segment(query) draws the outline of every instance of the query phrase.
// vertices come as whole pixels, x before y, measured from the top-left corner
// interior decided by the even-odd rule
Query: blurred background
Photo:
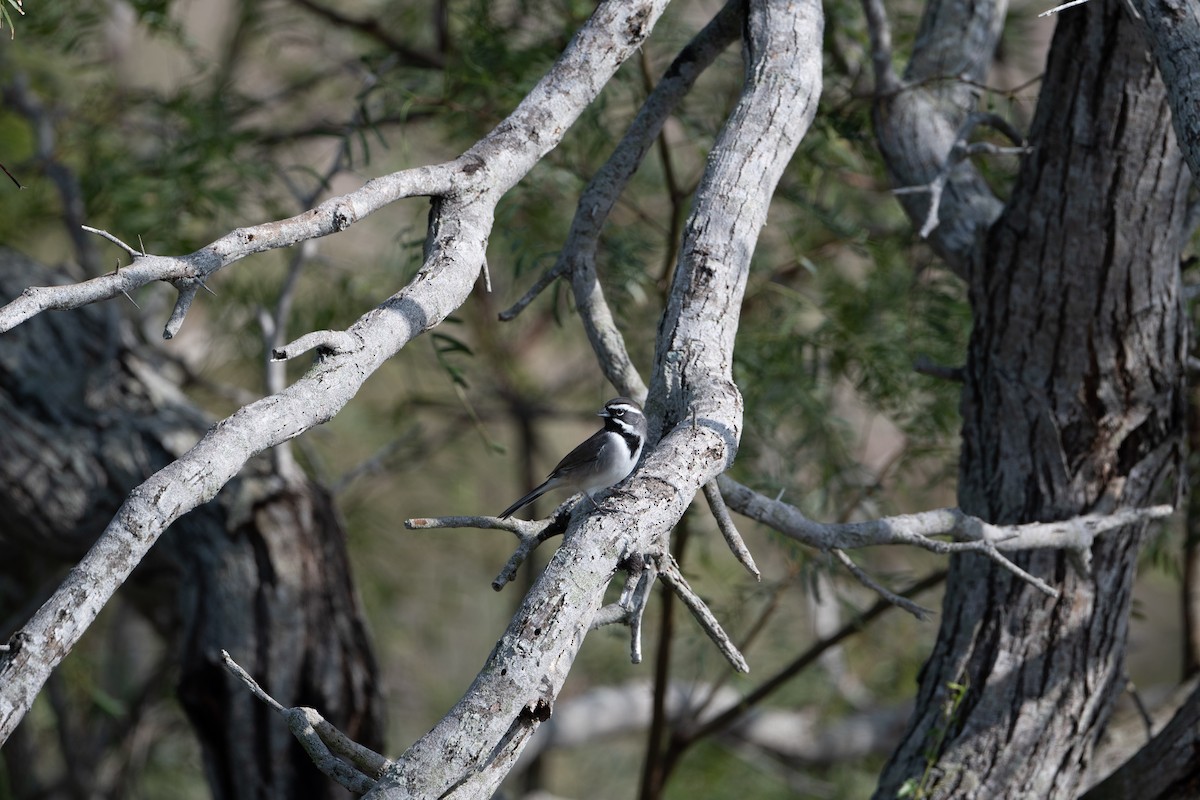
[[[78,228],[90,224],[156,255],[188,254],[236,227],[287,217],[390,171],[452,159],[504,118],[549,66],[595,6],[573,0],[356,0],[158,0],[92,3],[63,0],[27,7],[0,36],[0,161],[15,180],[0,177],[0,242],[77,281],[129,262],[122,250]],[[407,532],[407,517],[495,513],[538,482],[565,452],[597,427],[595,412],[615,392],[598,370],[564,284],[555,284],[510,323],[497,320],[555,260],[581,192],[670,61],[721,5],[699,0],[671,5],[643,51],[625,66],[564,140],[500,205],[489,249],[490,282],[432,334],[416,340],[380,370],[341,415],[291,444],[295,461],[334,501],[378,669],[385,753],[396,756],[443,715],[468,686],[551,549],[538,553],[521,580],[497,594],[489,587],[515,542],[496,530]],[[889,191],[871,136],[865,31],[856,2],[826,3],[825,89],[816,121],[784,177],[756,253],[737,345],[735,377],[746,399],[745,433],[733,476],[821,521],[848,521],[955,504],[958,390],[951,371],[963,362],[970,323],[963,288],[918,239]],[[590,720],[574,740],[565,730],[514,773],[505,792],[600,798],[638,795],[650,736],[664,752],[691,728],[679,698],[711,698],[716,707],[787,671],[739,723],[682,745],[665,796],[862,798],[872,789],[937,628],[893,609],[853,623],[878,600],[827,559],[745,521],[740,527],[764,577],[757,584],[733,561],[701,499],[672,539],[683,570],[750,658],[751,675],[737,677],[677,604],[655,605],[647,620],[645,664],[631,665],[626,629],[602,629],[589,636],[556,710],[565,727],[574,700]],[[268,369],[269,347],[317,328],[343,328],[406,284],[420,263],[428,203],[414,199],[385,208],[339,235],[246,259],[216,274],[174,340],[160,337],[176,292],[158,284],[108,304],[158,373],[213,422],[304,372],[306,357]],[[0,797],[209,797],[200,745],[177,699],[179,642],[123,591],[57,673],[22,726],[22,745],[5,748]],[[699,79],[620,202],[601,243],[600,276],[637,367],[649,375],[658,320],[684,219],[711,144],[740,89],[743,65],[736,45]],[[1131,644],[1130,676],[1148,699],[1183,676],[1194,635],[1180,621],[1189,574],[1181,532],[1167,529],[1146,554]],[[983,104],[1023,128],[1032,110],[1050,24],[1017,2]],[[36,554],[25,544],[6,560],[0,611],[7,637],[73,562],[74,551]],[[852,554],[877,580],[898,591],[929,577],[918,603],[938,609],[938,556],[895,548]],[[900,53],[916,31],[921,5],[904,0],[889,7]],[[982,163],[1002,197],[1015,160]],[[0,538],[19,542],[14,521],[0,518]],[[565,498],[552,494],[534,506],[543,515]],[[650,727],[655,683],[660,689],[658,726]],[[849,625],[837,647],[820,644]]]

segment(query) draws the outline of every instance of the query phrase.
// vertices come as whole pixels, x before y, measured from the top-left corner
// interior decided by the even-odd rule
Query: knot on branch
[[[343,231],[349,228],[357,219],[352,207],[346,204],[340,204],[333,210],[332,221],[332,225],[337,232]]]

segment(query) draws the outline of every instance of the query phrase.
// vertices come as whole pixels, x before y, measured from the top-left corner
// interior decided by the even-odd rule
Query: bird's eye
[[[626,409],[619,407],[617,407],[612,410],[615,416],[620,417],[624,415]]]

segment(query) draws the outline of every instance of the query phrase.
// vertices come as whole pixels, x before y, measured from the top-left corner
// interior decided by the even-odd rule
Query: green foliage
[[[134,0],[138,54],[158,48],[171,53],[120,77],[104,46],[105,6],[59,0],[29,20],[11,61],[56,108],[57,157],[78,177],[89,222],[160,253],[188,253],[237,226],[301,212],[300,196],[321,200],[380,173],[455,156],[506,116],[558,55],[595,4],[584,0],[454,0],[449,8],[444,70],[409,65],[372,36],[301,14],[290,5],[252,4],[207,43],[168,0]],[[610,394],[560,288],[546,293],[514,323],[499,326],[495,315],[555,261],[582,189],[609,155],[648,89],[700,22],[694,7],[672,4],[639,62],[627,64],[562,142],[499,206],[488,255],[496,294],[479,291],[453,318],[379,371],[342,415],[297,441],[301,459],[329,484],[358,474],[339,498],[395,706],[393,748],[424,732],[470,680],[520,592],[498,601],[487,584],[509,553],[509,542],[473,534],[411,535],[399,530],[408,515],[493,511],[525,488],[513,410],[537,411],[532,457],[551,463],[595,426],[590,413],[564,419],[564,410],[591,411]],[[826,92],[819,115],[781,184],[755,258],[743,310],[733,372],[746,401],[745,435],[736,470],[757,489],[782,491],[808,512],[831,520],[852,515],[868,500],[884,507],[921,501],[908,490],[953,469],[959,387],[915,373],[914,359],[958,366],[964,357],[970,321],[959,281],[934,266],[886,189],[861,82],[865,34],[856,4],[827,4]],[[655,146],[621,199],[602,240],[597,267],[636,366],[649,376],[661,301],[670,279],[673,226],[686,214],[711,144],[739,90],[743,69],[735,45],[701,81],[668,124],[668,156]],[[426,206],[410,202],[380,211],[346,233],[321,240],[300,271],[286,323],[290,332],[344,327],[402,287],[420,265]],[[735,636],[771,615],[753,653],[756,676],[788,661],[812,639],[794,620],[808,612],[803,583],[812,574],[840,575],[802,549],[753,529],[747,535],[768,579],[751,585],[709,530],[701,531],[684,565]],[[258,255],[218,275],[215,298],[202,296],[177,343],[203,352],[197,379],[257,392],[264,350],[257,311],[274,308],[289,277],[290,252]],[[33,246],[63,233],[53,220],[62,205],[33,160],[31,127],[11,110],[0,110],[1,160],[38,179],[0,218],[0,238]],[[669,796],[713,798],[714,783],[729,797],[795,797],[790,780],[712,744],[703,744],[669,787]],[[428,3],[363,2],[345,13],[375,20],[408,44],[435,50]],[[645,679],[648,669],[629,666],[623,636],[590,637],[572,680],[601,685],[619,674]],[[696,681],[724,680],[727,669],[691,622],[680,622],[674,673]],[[146,795],[200,769],[177,729],[146,772]],[[783,707],[829,703],[829,714],[844,710],[826,675],[812,670],[771,699]],[[906,635],[903,664],[878,658],[879,638],[848,652],[855,671],[882,685],[872,669],[912,678],[917,635]],[[825,796],[864,797],[876,764],[834,769],[819,776]],[[102,691],[68,668],[63,671],[97,714],[117,714],[124,696]],[[874,429],[895,428],[889,466],[865,455]],[[200,394],[215,415],[229,411],[229,397],[208,385]],[[595,774],[611,780],[613,759],[604,754]],[[626,756],[633,775],[641,750]],[[161,327],[163,309],[146,314]]]
[[[22,7],[22,0],[6,0],[7,6],[0,2],[0,32],[2,32],[6,24],[10,30],[10,38],[15,40],[15,25],[8,7],[10,6],[17,11],[18,14],[24,15],[24,11]]]
[[[947,684],[948,693],[942,704],[942,718],[940,724],[933,730],[933,736],[926,753],[926,766],[920,778],[910,778],[900,788],[897,797],[906,800],[924,800],[931,796],[931,792],[934,787],[931,783],[936,778],[937,762],[940,756],[942,745],[957,719],[959,709],[969,690],[969,681],[965,675],[962,681]]]

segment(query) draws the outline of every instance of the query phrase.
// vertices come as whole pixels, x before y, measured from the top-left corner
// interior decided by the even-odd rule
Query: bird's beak
[[[612,416],[606,408],[597,412],[597,416],[608,418]]]

